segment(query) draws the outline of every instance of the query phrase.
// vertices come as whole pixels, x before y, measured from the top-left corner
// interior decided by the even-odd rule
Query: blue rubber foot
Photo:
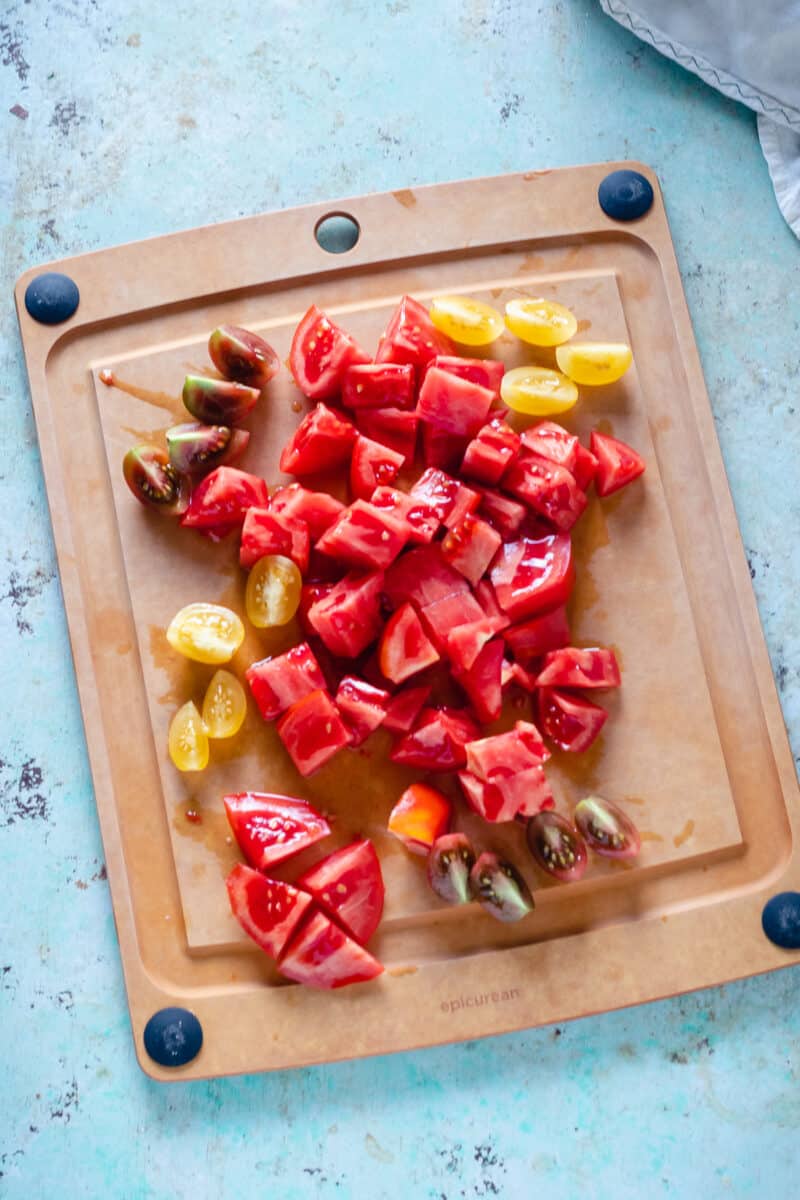
[[[78,308],[80,297],[79,289],[71,278],[61,273],[49,272],[41,275],[32,280],[25,291],[25,306],[29,314],[40,323],[51,325],[62,323],[71,317]]]
[[[148,1021],[144,1030],[144,1044],[148,1054],[159,1065],[167,1067],[180,1067],[194,1059],[200,1051],[203,1041],[203,1034],[201,1024],[195,1015],[186,1009],[178,1007],[169,1007],[158,1011]]]
[[[652,206],[654,195],[650,182],[640,173],[625,168],[608,174],[600,185],[598,191],[598,200],[603,211],[611,218],[620,221],[631,221],[643,216]]]
[[[775,895],[765,905],[762,912],[762,927],[767,938],[780,947],[788,949],[800,949],[800,892],[787,891]]]

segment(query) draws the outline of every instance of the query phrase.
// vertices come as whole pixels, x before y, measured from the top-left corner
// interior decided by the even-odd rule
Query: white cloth
[[[800,238],[800,0],[633,0],[600,0],[601,8],[617,22],[722,93],[752,108],[757,114],[758,133],[781,212],[796,235]]]

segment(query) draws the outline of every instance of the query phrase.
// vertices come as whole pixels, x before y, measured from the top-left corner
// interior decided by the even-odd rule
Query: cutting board
[[[36,324],[21,303],[34,269],[18,282],[17,297],[136,1044],[142,1067],[156,1078],[196,1077],[293,1066],[470,1038],[568,1018],[720,982],[797,960],[764,939],[759,918],[765,898],[799,882],[791,832],[800,812],[796,780],[657,182],[649,214],[626,226],[604,215],[596,191],[610,164],[427,187],[274,213],[83,256],[56,265],[80,286],[81,303],[73,319],[55,328]],[[222,321],[260,331],[285,361],[296,321],[313,301],[373,348],[398,298],[407,292],[424,301],[442,292],[468,294],[497,306],[524,295],[545,295],[574,309],[584,339],[631,341],[635,365],[616,386],[585,390],[564,423],[582,437],[597,426],[635,446],[648,462],[642,481],[605,502],[594,497],[574,536],[578,579],[570,614],[576,643],[613,645],[621,662],[624,687],[602,699],[611,716],[597,744],[583,756],[557,755],[548,769],[561,811],[589,792],[620,802],[643,832],[643,852],[635,864],[598,861],[578,885],[545,884],[529,862],[521,826],[490,827],[460,811],[458,826],[522,866],[536,892],[536,913],[515,926],[496,923],[478,908],[445,909],[426,888],[423,865],[386,833],[387,813],[416,773],[389,764],[385,733],[303,781],[253,705],[239,736],[212,746],[212,765],[201,775],[181,776],[166,755],[168,721],[187,698],[199,703],[213,670],[174,655],[163,634],[174,612],[199,598],[244,611],[244,583],[233,538],[216,545],[136,505],[121,477],[121,459],[132,442],[157,439],[185,415],[179,395],[186,372],[208,371],[207,334]],[[239,857],[221,807],[224,792],[250,789],[300,794],[334,818],[329,850],[359,834],[373,838],[381,858],[388,902],[373,948],[388,969],[377,982],[329,994],[289,985],[243,935],[228,909],[223,879]],[[278,485],[278,453],[308,406],[284,368],[248,422],[252,437],[242,466]],[[190,1008],[203,1024],[200,1056],[177,1071],[157,1066],[143,1049],[142,1030],[151,1014],[171,1004]],[[352,250],[334,256],[318,245],[314,229],[332,210],[353,216],[361,234]],[[292,625],[273,631],[249,630],[232,669],[289,647],[299,636]],[[534,352],[509,334],[491,348],[509,367],[534,359],[550,366],[553,352]],[[287,879],[323,853],[316,847],[278,873]],[[120,387],[106,387],[99,373],[111,370]],[[508,704],[505,724],[522,714]]]

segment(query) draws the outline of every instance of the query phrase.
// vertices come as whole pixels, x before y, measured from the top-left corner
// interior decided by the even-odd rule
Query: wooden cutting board
[[[796,780],[658,188],[652,210],[630,226],[611,221],[597,205],[597,188],[610,164],[451,184],[343,201],[334,208],[357,219],[361,237],[350,252],[331,256],[316,243],[313,230],[333,206],[309,206],[105,251],[56,264],[79,284],[82,303],[69,323],[51,328],[34,323],[21,302],[34,270],[18,282],[17,297],[137,1048],[143,1068],[156,1078],[194,1077],[291,1066],[469,1038],[563,1019],[700,987],[797,961],[764,939],[759,916],[765,899],[800,879],[791,833],[800,813]],[[582,436],[598,425],[635,446],[648,461],[642,482],[605,502],[594,499],[574,534],[578,582],[570,610],[576,642],[614,645],[623,667],[623,688],[602,698],[611,718],[596,745],[584,756],[558,755],[549,770],[562,811],[591,791],[620,802],[644,832],[643,853],[635,865],[594,862],[580,885],[541,885],[516,826],[490,827],[461,812],[459,826],[523,866],[536,892],[536,914],[515,926],[500,926],[476,908],[446,909],[427,891],[423,866],[384,832],[389,809],[415,773],[390,765],[382,732],[304,781],[253,707],[238,737],[212,746],[212,765],[201,776],[181,776],[166,756],[167,729],[174,710],[190,697],[198,703],[214,669],[180,659],[169,649],[163,631],[181,605],[203,598],[244,611],[244,582],[233,541],[216,545],[141,508],[126,489],[119,466],[126,448],[184,418],[179,392],[186,372],[208,369],[207,334],[223,320],[258,330],[285,360],[296,321],[313,300],[373,348],[397,299],[406,291],[424,300],[442,292],[467,293],[501,307],[514,296],[545,295],[574,309],[584,338],[631,341],[635,365],[616,386],[582,391],[580,403],[564,423]],[[304,795],[336,819],[326,851],[360,833],[375,839],[388,888],[385,915],[373,948],[389,970],[373,984],[324,995],[286,983],[243,936],[228,910],[223,878],[239,856],[222,812],[222,793],[246,788]],[[307,406],[284,369],[248,423],[253,435],[242,466],[277,484],[279,451]],[[206,1035],[199,1057],[178,1072],[155,1066],[142,1047],[142,1029],[153,1012],[174,1003],[196,1012]],[[291,625],[280,631],[250,631],[232,666],[241,675],[251,660],[284,649],[298,637]],[[550,358],[506,336],[491,349],[509,365]],[[104,386],[102,369],[112,369],[122,388]],[[322,856],[316,847],[298,865]]]

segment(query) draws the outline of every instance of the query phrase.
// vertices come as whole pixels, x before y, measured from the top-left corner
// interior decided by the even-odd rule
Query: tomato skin
[[[355,410],[366,408],[372,409],[391,408],[402,410],[411,409],[414,405],[414,367],[408,364],[382,363],[368,363],[351,366],[344,372],[341,401],[344,406]]]
[[[429,699],[432,689],[430,685],[401,688],[389,701],[383,727],[388,731],[394,733],[407,733],[412,729],[418,718],[421,711]]]
[[[466,762],[465,744],[479,734],[478,726],[466,710],[424,708],[413,730],[403,738],[398,740],[390,755],[392,761],[398,763],[431,771],[450,771],[463,767]]]
[[[251,507],[246,512],[241,534],[239,562],[242,569],[249,569],[261,558],[270,555],[279,555],[290,558],[303,574],[308,570],[310,546],[310,536],[308,526],[304,521],[290,518],[266,508]]]
[[[490,305],[465,296],[449,295],[434,298],[430,305],[429,313],[434,326],[459,344],[473,347],[487,346],[496,340],[504,330],[504,321],[500,313]]]
[[[501,670],[504,653],[504,644],[500,638],[495,638],[485,644],[476,657],[472,666],[467,670],[452,669],[452,675],[467,695],[479,719],[484,722],[491,722],[499,717],[502,707],[502,693]]]
[[[571,593],[575,578],[571,540],[568,534],[560,533],[537,539],[524,539],[504,544],[489,574],[499,603],[511,620],[516,622],[564,604]]]
[[[257,870],[267,870],[330,834],[328,822],[305,800],[277,794],[251,792],[224,795],[223,803],[231,829],[242,852],[249,865]]]
[[[225,378],[262,390],[278,371],[280,364],[279,357],[272,347],[260,336],[246,329],[231,325],[223,325],[214,330],[210,336],[208,346],[210,356],[214,364]]]
[[[345,507],[343,503],[327,493],[308,490],[298,483],[293,483],[276,491],[269,502],[270,511],[287,519],[305,523],[308,527],[311,540],[315,543],[336,520]]]
[[[625,443],[609,436],[593,431],[590,440],[591,452],[597,460],[595,483],[597,494],[601,497],[611,495],[637,478],[645,471],[645,462],[638,453]]]
[[[293,981],[321,989],[334,989],[356,983],[369,981],[383,972],[384,968],[369,952],[348,936],[323,913],[318,912],[301,926],[298,933],[291,939],[279,965],[282,974]]]
[[[416,412],[393,408],[357,410],[356,421],[359,431],[371,439],[403,455],[405,464],[411,463],[415,457],[419,419]]]
[[[502,542],[500,535],[487,523],[472,514],[466,514],[457,525],[449,530],[442,542],[442,553],[445,559],[459,571],[473,586],[477,584],[490,565]]]
[[[538,712],[543,732],[548,739],[561,749],[568,752],[583,752],[594,742],[608,719],[608,713],[601,707],[577,695],[551,687],[538,687]]]
[[[318,550],[352,567],[385,569],[393,562],[405,545],[406,535],[404,524],[385,509],[379,509],[361,499],[354,501],[338,518],[317,543]]]
[[[480,502],[480,495],[474,490],[443,471],[435,468],[427,468],[409,491],[410,496],[434,511],[441,522],[451,529],[460,522],[465,515],[476,510]]]
[[[311,606],[306,619],[333,655],[352,658],[358,655],[380,634],[382,626],[380,599],[385,577],[381,570],[367,574],[351,573],[333,585],[328,593]]]
[[[305,416],[281,453],[279,464],[282,473],[298,475],[313,474],[331,470],[349,459],[357,432],[352,423],[339,415],[322,403],[318,403],[314,409]]]
[[[421,420],[446,433],[462,437],[473,437],[485,422],[495,397],[492,391],[461,377],[432,366],[426,373],[418,394],[417,413]]]
[[[500,385],[505,369],[504,364],[500,361],[488,359],[480,359],[466,358],[453,355],[437,355],[430,363],[430,367],[437,368],[455,375],[493,391],[498,399],[500,392]]]
[[[273,959],[277,959],[305,914],[313,904],[311,896],[290,884],[266,878],[261,872],[243,864],[237,864],[225,880],[232,913],[248,936]]]
[[[410,852],[420,855],[427,855],[436,840],[447,833],[452,817],[452,805],[449,799],[436,789],[424,784],[414,784],[405,791],[392,809],[388,823],[389,832],[399,838]]]
[[[318,690],[291,705],[278,721],[277,732],[300,774],[307,777],[327,763],[338,751],[351,744],[352,738],[335,704],[326,691]]]
[[[518,455],[521,442],[520,437],[505,421],[498,417],[490,421],[480,429],[474,439],[468,445],[461,466],[461,472],[486,485],[498,485],[506,470]]]
[[[563,532],[571,529],[586,508],[587,499],[577,486],[574,477],[569,471],[555,463],[532,453],[526,452],[518,457],[508,470],[503,479],[504,488],[520,499],[524,500],[533,511],[544,517]]]
[[[242,526],[247,510],[252,507],[266,508],[269,502],[267,486],[263,479],[233,467],[223,466],[217,468],[204,478],[195,488],[189,505],[181,520],[182,526],[206,532],[210,530],[223,535]]]
[[[349,935],[362,945],[371,938],[378,926],[383,911],[385,891],[379,860],[371,841],[363,838],[328,855],[300,877],[297,884],[308,891],[327,915],[341,923]]]
[[[579,445],[578,438],[556,423],[546,419],[525,430],[521,436],[521,441],[525,448],[540,457],[556,463],[573,474]]]
[[[505,630],[503,635],[506,643],[518,661],[523,662],[536,658],[550,651],[569,645],[570,639],[570,631],[565,605],[561,606]]]
[[[451,339],[436,329],[431,320],[427,309],[418,301],[407,295],[402,298],[394,312],[380,341],[375,357],[375,363],[391,362],[410,365],[421,370],[436,354],[456,355],[456,348]]]
[[[577,485],[582,491],[587,492],[596,476],[599,463],[594,454],[579,443],[576,449],[576,459],[573,472]]]
[[[585,873],[588,863],[586,844],[582,836],[572,824],[559,813],[545,811],[534,816],[529,820],[526,831],[527,842],[534,860],[541,869],[562,882],[570,882],[580,880]]]
[[[383,485],[388,486],[394,482],[404,463],[404,456],[359,433],[354,444],[350,470],[350,493],[356,498],[369,501],[376,488]]]
[[[307,643],[299,643],[279,656],[269,657],[254,663],[244,673],[255,701],[264,720],[269,721],[275,720],[293,704],[315,691],[325,687],[325,681],[316,657]]]
[[[298,324],[292,341],[289,358],[290,369],[295,381],[306,396],[314,400],[325,400],[337,397],[341,389],[344,375],[348,367],[360,363],[369,363],[369,357],[358,345],[353,338],[336,324],[316,306],[312,305]]]
[[[621,680],[619,668],[613,649],[602,647],[583,648],[569,646],[548,652],[544,657],[541,670],[537,679],[538,687],[616,688],[620,686]]]
[[[371,733],[384,722],[390,697],[389,692],[353,676],[345,676],[339,682],[334,701],[351,735],[351,747],[355,748],[361,745]]]
[[[400,684],[415,674],[439,661],[439,653],[426,635],[419,618],[412,604],[406,603],[396,610],[385,626],[379,645],[379,662],[382,673],[393,683]]]
[[[199,421],[207,425],[236,425],[248,415],[256,405],[260,395],[260,390],[240,383],[217,379],[202,375],[190,375],[185,378],[182,393],[183,403],[189,412]]]

